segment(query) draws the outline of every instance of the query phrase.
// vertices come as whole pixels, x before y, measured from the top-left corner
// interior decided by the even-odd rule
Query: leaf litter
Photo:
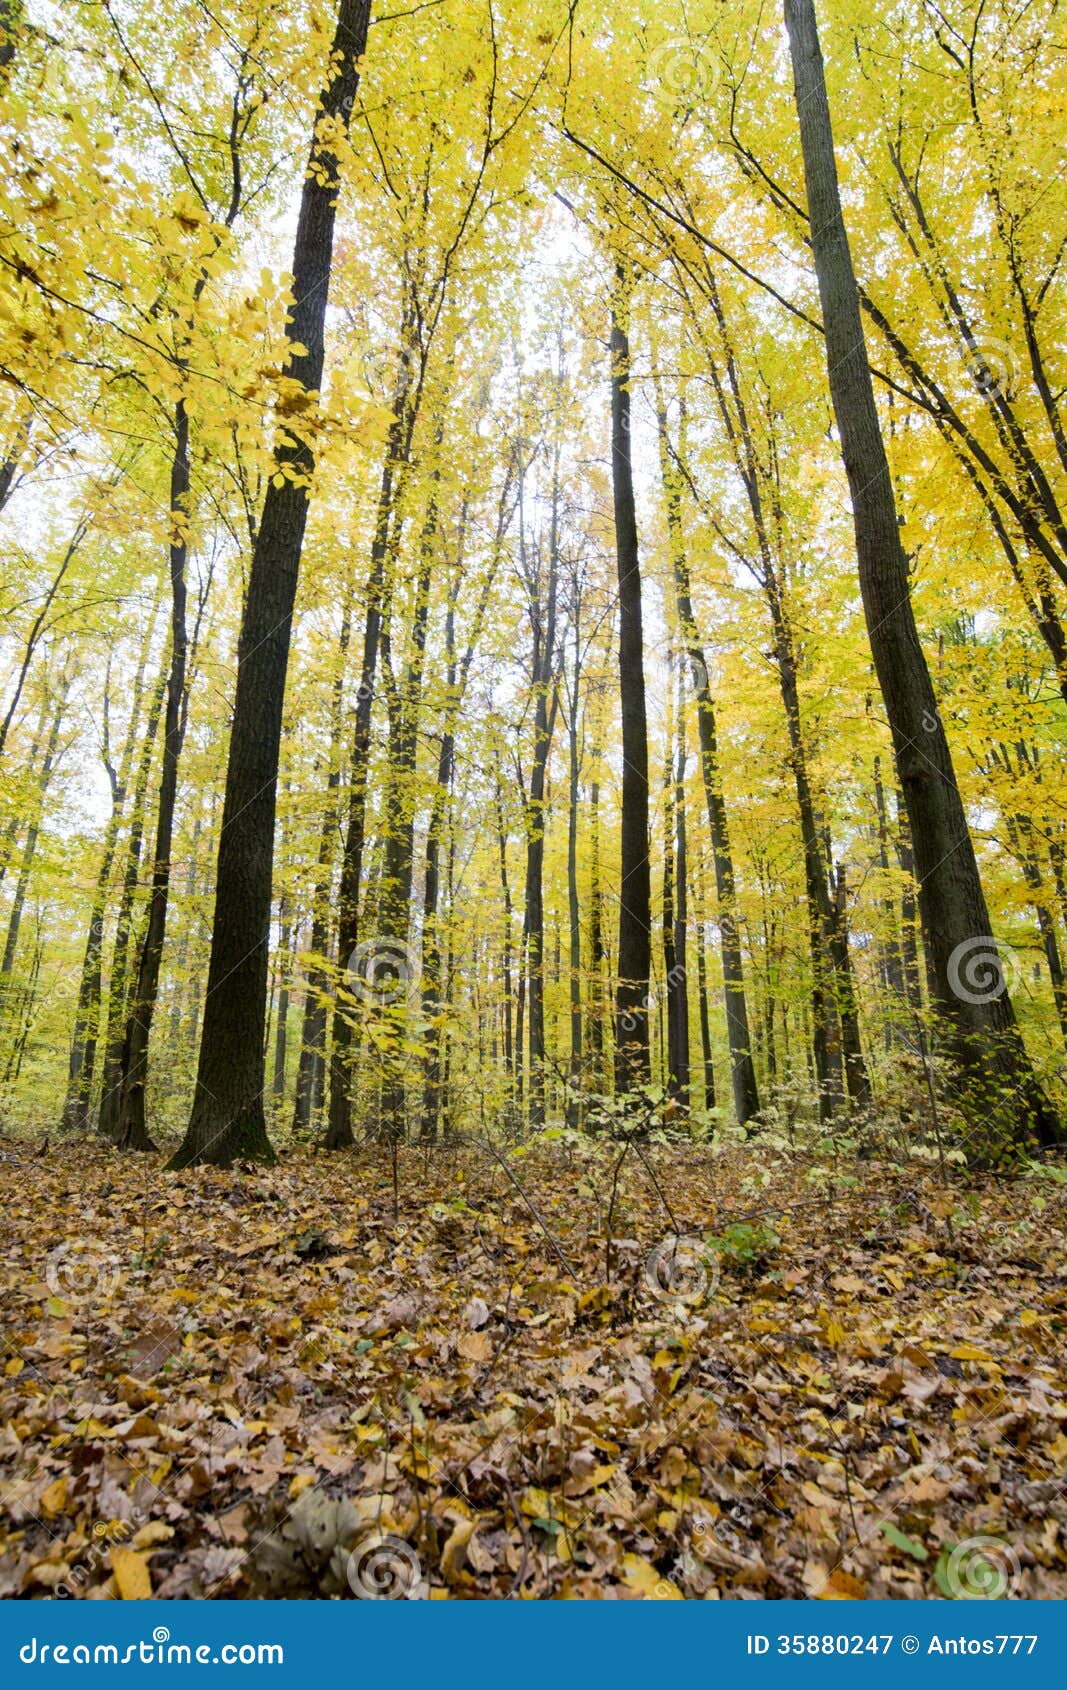
[[[30,1598],[364,1597],[657,1599],[1067,1597],[1067,1292],[1064,1185],[1009,1178],[944,1184],[925,1166],[868,1162],[813,1188],[808,1160],[782,1153],[761,1160],[756,1192],[751,1151],[660,1144],[618,1166],[617,1146],[539,1142],[507,1154],[475,1144],[399,1150],[396,1185],[386,1145],[336,1159],[298,1148],[272,1169],[197,1170],[165,1177],[156,1161],[66,1146],[16,1157],[4,1211],[6,1287],[0,1336],[0,1596]],[[672,1274],[682,1245],[690,1252],[687,1277]]]

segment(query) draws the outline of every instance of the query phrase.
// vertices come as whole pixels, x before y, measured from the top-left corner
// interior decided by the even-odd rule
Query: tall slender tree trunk
[[[389,1010],[402,1044],[415,957],[409,943],[413,875],[418,733],[421,715],[429,604],[438,540],[438,499],[439,469],[436,461],[420,543],[420,570],[416,588],[408,656],[399,687],[391,682],[388,690],[390,718],[389,773],[385,807],[387,824],[383,870],[383,894],[379,915],[379,933],[390,968]],[[397,1140],[407,1131],[402,1047],[388,1054],[383,1087],[382,1115],[386,1136]],[[440,451],[443,426],[440,417],[435,432],[435,455]]]
[[[154,1149],[147,1125],[145,1105],[149,1045],[157,998],[168,908],[178,771],[186,724],[188,643],[186,620],[186,574],[190,484],[189,423],[184,400],[179,400],[175,414],[175,444],[171,468],[170,493],[171,540],[169,552],[171,591],[171,651],[166,700],[163,749],[152,878],[146,933],[138,964],[130,1020],[125,1033],[118,1118],[114,1136],[119,1147],[129,1150]]]
[[[179,1168],[203,1162],[229,1166],[238,1155],[273,1161],[263,1107],[263,1067],[274,832],[280,737],[292,617],[314,467],[312,428],[323,376],[326,311],[332,262],[339,177],[336,153],[325,135],[337,124],[346,137],[369,26],[370,0],[339,0],[330,79],[319,97],[292,259],[294,304],[288,333],[294,346],[283,375],[300,398],[292,430],[282,427],[253,552],[238,652],[238,674],[218,861],[215,914],[196,1090],[189,1127],[171,1165]]]
[[[648,1008],[651,961],[651,885],[649,851],[649,789],[646,709],[643,659],[642,592],[632,468],[630,379],[631,369],[624,274],[618,267],[611,316],[611,424],[612,476],[619,600],[619,665],[623,771],[622,780],[619,922],[615,1027],[615,1089],[622,1094],[648,1083],[651,1077]]]
[[[284,892],[279,900],[278,1001],[274,1037],[274,1053],[271,1092],[275,1105],[280,1107],[284,1102],[287,1061],[291,958],[293,930],[291,899]]]
[[[111,792],[111,807],[91,908],[80,980],[68,1072],[68,1086],[60,1130],[75,1132],[88,1128],[99,1032],[102,985],[102,952],[107,899],[140,722],[145,670],[152,633],[151,624],[146,632],[132,686],[129,721],[117,769],[112,766],[106,742],[104,756]],[[107,737],[108,703],[105,692],[105,742]]]
[[[590,925],[589,962],[590,980],[587,1018],[591,1064],[596,1086],[608,1086],[609,1078],[604,1061],[605,1029],[604,973],[605,955],[603,928],[603,893],[600,874],[600,857],[599,782],[593,780],[590,785]]]
[[[579,705],[582,663],[580,595],[576,589],[573,609],[574,639],[573,666],[568,710],[568,821],[567,860],[569,951],[570,1087],[568,1091],[566,1117],[568,1126],[578,1127],[581,1116],[581,1081],[583,1061],[583,1021],[581,967],[581,925],[578,874],[578,827],[580,759],[579,732]]]
[[[811,998],[814,1060],[821,1118],[828,1122],[843,1103],[844,1078],[838,1033],[835,981],[831,955],[832,908],[810,781],[800,711],[800,699],[792,632],[787,619],[772,558],[765,557],[765,586],[771,613],[777,673],[786,721],[801,831],[812,973]]]
[[[684,660],[679,657],[672,803],[674,831],[673,937],[673,968],[667,970],[668,1063],[672,1095],[687,1109],[689,1105],[690,1079],[689,1008],[687,960],[688,938],[688,855],[685,793],[686,745]]]
[[[703,1106],[706,1113],[716,1108],[716,1093],[708,995],[708,975],[705,936],[705,906],[702,877],[694,864],[694,889],[696,893],[695,944],[697,963],[698,1007],[701,1044],[703,1091]]]
[[[736,900],[735,876],[727,813],[719,766],[716,719],[709,674],[693,611],[688,563],[682,532],[677,480],[670,468],[666,414],[658,413],[661,456],[679,632],[690,665],[696,708],[702,773],[711,837],[717,896],[727,1026],[734,1105],[737,1121],[744,1126],[760,1109],[752,1048]]]
[[[918,872],[920,908],[937,1012],[948,1026],[959,1077],[955,1097],[967,1122],[967,1152],[976,1163],[995,1161],[1025,1145],[1035,1134],[1044,1145],[1058,1142],[1061,1126],[1030,1065],[1001,974],[999,993],[969,987],[976,958],[997,962],[987,907],[944,728],[914,618],[907,563],[900,538],[895,498],[868,367],[856,280],[841,209],[830,116],[813,0],[785,0],[814,259],[825,328],[830,391],[852,498],[860,585],[875,666],[886,709],[909,819]]]
[[[504,992],[503,1019],[503,1038],[505,1071],[507,1076],[509,1100],[514,1087],[516,1064],[514,1043],[513,1020],[512,926],[513,918],[513,907],[507,863],[507,833],[504,815],[502,789],[498,774],[495,803],[497,820],[498,860],[504,911],[502,950],[502,977]]]
[[[386,576],[398,483],[409,456],[416,413],[404,381],[397,380],[378,499],[366,599],[361,667],[350,760],[350,783],[338,909],[338,961],[343,993],[351,983],[350,972],[355,969],[360,927],[360,896],[366,829],[366,808],[374,697],[383,624],[383,607],[389,586]],[[352,1127],[352,1093],[355,1077],[355,1027],[349,1003],[344,996],[335,1004],[329,1070],[328,1120],[323,1142],[327,1149],[344,1149],[355,1143]]]
[[[111,960],[98,1131],[106,1137],[114,1137],[118,1123],[121,1094],[122,1059],[129,1006],[131,949],[147,808],[148,790],[157,733],[166,691],[167,678],[165,672],[159,678],[151,698],[140,756],[135,775],[122,885],[120,890]]]
[[[313,959],[308,971],[294,1101],[293,1136],[299,1139],[308,1135],[323,1087],[327,1023],[325,962],[329,940],[330,896],[334,857],[334,842],[338,821],[336,796],[340,783],[344,685],[351,621],[350,603],[346,598],[339,635],[337,667],[332,688],[329,757],[325,800],[318,848],[316,877],[312,898],[312,919],[310,946]]]

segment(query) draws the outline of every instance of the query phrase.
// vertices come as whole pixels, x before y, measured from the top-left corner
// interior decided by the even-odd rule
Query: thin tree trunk
[[[569,1126],[578,1127],[581,1116],[581,1081],[583,1061],[583,1021],[581,979],[581,930],[577,851],[580,765],[579,730],[579,704],[582,656],[581,645],[581,611],[580,596],[576,589],[573,612],[574,632],[573,670],[569,701],[568,746],[568,822],[567,867],[569,946],[570,1085],[567,1098],[566,1120]]]
[[[135,777],[125,864],[112,953],[108,995],[108,1012],[104,1043],[104,1057],[98,1130],[103,1136],[114,1137],[119,1117],[123,1047],[129,1002],[129,978],[131,943],[146,815],[147,795],[155,744],[167,683],[165,674],[160,676],[151,698],[141,754]]]
[[[387,590],[386,569],[400,474],[408,459],[415,416],[404,381],[397,380],[378,499],[366,600],[362,656],[350,761],[350,788],[339,895],[338,930],[338,963],[343,989],[356,962],[360,928],[360,896],[366,828],[366,806],[374,696],[383,623],[383,600]],[[342,1149],[352,1146],[352,1091],[355,1075],[355,1027],[350,1009],[340,1000],[334,1010],[329,1072],[328,1122],[323,1141],[325,1149]]]
[[[597,1087],[610,1085],[604,1059],[605,1008],[604,985],[603,893],[600,877],[600,863],[599,782],[593,781],[590,786],[590,984],[587,1021],[588,1025],[591,1067]]]
[[[117,771],[111,766],[107,744],[108,694],[105,688],[104,718],[105,728],[104,760],[111,791],[111,807],[91,909],[79,987],[68,1073],[68,1086],[60,1130],[75,1132],[88,1129],[98,1042],[102,987],[102,952],[107,899],[140,722],[145,670],[152,633],[150,625],[143,643],[132,686],[129,721]]]
[[[289,992],[293,924],[289,897],[283,893],[279,901],[279,919],[280,923],[278,969],[278,1004],[275,1028],[273,1069],[271,1091],[275,1105],[279,1107],[284,1103],[288,1036]]]
[[[330,895],[334,856],[334,842],[338,821],[336,795],[340,783],[345,669],[350,638],[350,604],[346,599],[339,637],[337,668],[332,688],[329,758],[324,809],[318,849],[316,879],[312,897],[312,921],[310,945],[313,960],[308,971],[294,1104],[293,1137],[299,1139],[308,1136],[323,1087],[327,1023],[325,962],[329,939]]]
[[[172,535],[169,554],[171,590],[171,651],[166,700],[163,750],[152,879],[146,933],[138,964],[131,1016],[124,1040],[119,1108],[114,1137],[120,1149],[145,1151],[154,1148],[147,1126],[145,1103],[149,1044],[157,1000],[168,907],[178,771],[186,724],[188,643],[186,620],[186,573],[190,483],[189,424],[184,400],[179,400],[175,411],[175,446],[171,465],[170,508]]]
[[[677,1100],[688,1110],[690,1098],[689,1009],[687,958],[688,936],[688,853],[685,783],[687,752],[685,705],[684,663],[679,660],[673,804],[675,832],[674,947],[676,977],[667,979],[668,1039],[671,1072],[675,1079]]]
[[[615,1074],[617,1092],[626,1093],[650,1081],[648,1003],[651,965],[651,886],[649,852],[649,789],[646,708],[643,662],[642,595],[631,456],[630,350],[624,294],[624,277],[620,266],[617,271],[611,317],[611,421],[612,475],[619,599],[619,660],[622,774],[619,928],[617,964]]]
[[[705,936],[705,906],[702,879],[694,864],[694,889],[696,893],[696,911],[695,932],[697,967],[698,1002],[704,1096],[703,1105],[706,1114],[716,1108],[716,1093],[710,1024]]]
[[[669,539],[671,548],[679,633],[690,665],[696,707],[703,782],[709,821],[716,886],[733,1097],[737,1120],[743,1127],[760,1108],[752,1049],[736,901],[735,876],[726,808],[719,767],[715,707],[710,688],[710,678],[694,617],[689,572],[682,533],[677,478],[671,473],[666,414],[661,409],[658,418]]]

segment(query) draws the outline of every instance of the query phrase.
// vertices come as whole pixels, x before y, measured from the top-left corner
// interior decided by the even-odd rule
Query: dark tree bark
[[[545,1123],[544,914],[543,888],[546,772],[558,705],[558,663],[557,612],[559,577],[559,450],[557,446],[554,459],[547,583],[542,600],[541,556],[530,559],[523,537],[522,500],[520,492],[520,558],[526,581],[532,636],[531,685],[534,707],[533,751],[526,803],[525,953],[528,988],[529,1122],[532,1131]]]
[[[122,1059],[129,1006],[131,949],[141,857],[144,839],[148,789],[156,738],[166,690],[166,673],[159,677],[151,698],[145,732],[135,776],[123,875],[111,959],[98,1130],[104,1136],[113,1137],[117,1127],[121,1094]]]
[[[902,945],[897,902],[888,883],[890,865],[889,852],[889,823],[879,757],[874,758],[873,779],[877,825],[877,841],[876,862],[885,886],[880,899],[884,935],[879,948],[881,982],[889,1003],[884,1032],[884,1044],[888,1052],[895,1042],[903,1042],[909,1031],[905,1026],[904,1012],[907,1006]]]
[[[830,938],[830,955],[834,970],[846,1081],[850,1100],[854,1108],[862,1111],[870,1107],[872,1097],[870,1079],[863,1052],[860,1029],[857,985],[849,945],[849,936],[846,864],[838,863],[834,877],[834,900],[831,913]]]
[[[6,75],[15,57],[23,21],[23,0],[0,0],[0,71]]]
[[[91,907],[80,980],[68,1072],[68,1086],[60,1130],[75,1132],[88,1128],[98,1042],[102,987],[102,955],[107,898],[140,723],[145,670],[152,631],[151,624],[144,639],[132,687],[129,723],[117,769],[111,764],[109,744],[109,683],[105,686],[103,759],[111,790],[111,809]]]
[[[727,1024],[735,1113],[741,1126],[759,1111],[758,1090],[753,1059],[743,962],[736,908],[735,876],[727,813],[720,775],[715,710],[708,671],[693,612],[689,571],[682,532],[677,480],[671,472],[666,436],[667,418],[662,409],[659,414],[661,456],[679,633],[690,666],[697,716],[702,775],[708,815],[716,884]]]
[[[346,135],[358,84],[358,61],[366,47],[371,0],[340,0],[329,81],[319,98],[294,247],[294,304],[289,333],[298,350],[290,354],[283,373],[292,387],[288,405],[294,428],[282,428],[253,553],[238,652],[238,673],[218,862],[215,915],[196,1091],[188,1131],[170,1166],[230,1165],[237,1156],[273,1161],[263,1108],[263,1065],[274,826],[281,726],[292,617],[314,465],[312,432],[324,364],[326,310],[332,260],[338,181],[337,156],[317,133],[324,119],[340,124]]]
[[[673,980],[668,976],[667,991],[670,1067],[675,1080],[677,1099],[688,1109],[690,1098],[690,1056],[688,975],[687,968],[688,942],[688,850],[685,783],[687,748],[685,705],[684,667],[680,665],[679,673],[673,805],[674,809],[675,840],[674,948],[677,973]]]
[[[567,871],[569,943],[570,1085],[568,1092],[566,1117],[568,1126],[578,1127],[581,1116],[581,1095],[580,1088],[583,1060],[583,1019],[581,977],[581,930],[577,851],[580,765],[579,710],[582,664],[581,625],[581,591],[576,583],[572,608],[574,647],[568,702],[568,816]]]
[[[518,1059],[516,1055],[513,1022],[512,924],[513,920],[513,907],[507,861],[507,831],[504,812],[502,782],[498,771],[495,798],[499,870],[504,910],[504,919],[501,966],[504,992],[503,1026],[504,1062],[509,1094],[513,1091]]]
[[[684,687],[679,683],[675,713],[676,733],[672,735],[671,714],[668,710],[666,749],[663,776],[664,810],[664,859],[661,920],[666,1006],[666,1088],[669,1096],[684,1110],[688,1108],[689,1083],[688,998],[686,984],[686,930],[687,922],[684,800]],[[673,699],[673,661],[668,664],[669,684]],[[679,659],[679,675],[685,674]]]
[[[456,603],[463,574],[463,543],[462,539],[449,592],[445,631],[446,675],[444,720],[426,847],[423,910],[421,1010],[427,1024],[420,1137],[427,1142],[436,1140],[440,1116],[442,1069],[441,1063],[442,965],[439,917],[441,846],[445,831],[454,765],[456,728],[509,525],[510,470],[501,491],[492,562],[484,580],[467,647],[457,663],[455,644]],[[496,799],[501,876],[507,924],[502,959],[505,992],[504,1063],[510,1086],[511,1044],[510,890],[508,885],[502,799],[498,783]],[[465,535],[466,511],[465,505],[460,534]]]
[[[328,1121],[323,1143],[327,1149],[345,1149],[354,1143],[352,1124],[352,1092],[355,1076],[356,1030],[347,991],[359,941],[360,925],[360,896],[366,829],[366,808],[374,698],[387,590],[387,567],[400,479],[409,460],[418,399],[410,394],[405,379],[397,379],[379,491],[366,598],[362,656],[350,761],[350,785],[339,894],[338,957],[342,995],[335,1006],[329,1069]]]
[[[608,1086],[609,1078],[604,1061],[605,1033],[604,969],[605,953],[603,930],[603,894],[600,875],[600,861],[599,782],[590,783],[590,896],[589,985],[587,1019],[591,1069],[597,1086]]]
[[[291,905],[289,896],[283,893],[279,900],[279,945],[277,967],[278,989],[278,1001],[274,1033],[274,1051],[271,1093],[275,1104],[280,1106],[284,1103],[287,1060],[289,1007],[290,993],[289,986],[293,929]]]
[[[312,897],[312,920],[310,947],[313,959],[308,972],[294,1102],[293,1137],[302,1138],[308,1134],[323,1090],[327,1017],[325,964],[329,940],[330,895],[334,860],[334,841],[338,823],[336,794],[340,783],[344,682],[350,634],[350,603],[345,602],[339,638],[338,666],[332,689],[329,758],[324,809],[318,849],[316,879]]]
[[[914,618],[906,559],[900,539],[895,499],[867,361],[857,286],[841,209],[824,73],[813,0],[785,0],[815,266],[825,327],[830,390],[851,492],[861,592],[877,675],[885,704],[910,825],[918,872],[920,910],[937,1011],[947,1025],[960,1080],[954,1094],[967,1122],[968,1153],[975,1162],[995,1161],[1037,1137],[1046,1145],[1059,1140],[1059,1122],[1036,1078],[1022,1042],[1008,993],[966,989],[967,965],[983,946],[986,959],[996,959],[987,908],[947,741]]]
[[[642,594],[631,455],[630,353],[622,269],[617,271],[611,319],[611,424],[612,474],[619,598],[619,664],[622,747],[621,864],[615,1029],[615,1080],[618,1093],[626,1093],[650,1080],[648,1003],[651,962],[651,885],[649,851],[649,789],[646,711],[643,661]]]
[[[188,645],[186,614],[187,521],[190,488],[189,421],[184,401],[178,401],[175,414],[175,444],[171,467],[170,498],[172,537],[169,552],[171,591],[171,650],[166,699],[163,749],[152,878],[146,933],[139,960],[129,1023],[126,1029],[122,1058],[119,1107],[114,1136],[120,1149],[149,1150],[154,1148],[147,1126],[145,1107],[149,1044],[156,1005],[166,926],[179,764],[186,726]]]
[[[420,568],[416,586],[407,660],[399,684],[392,675],[389,630],[383,631],[382,668],[389,715],[389,771],[385,807],[387,829],[384,850],[382,894],[379,906],[379,934],[394,983],[389,993],[389,1011],[401,1036],[405,1019],[404,1001],[409,992],[413,958],[409,944],[414,858],[414,836],[418,735],[421,715],[430,594],[438,545],[438,519],[439,457],[443,426],[440,417],[435,432],[435,462],[420,544]],[[385,1136],[395,1140],[406,1135],[405,1092],[401,1053],[393,1051],[387,1060],[382,1097],[382,1119]]]
[[[716,1108],[716,1093],[708,998],[707,965],[704,931],[705,923],[705,907],[702,884],[695,873],[694,884],[696,896],[695,943],[697,963],[698,1004],[704,1093],[703,1106],[706,1113]]]

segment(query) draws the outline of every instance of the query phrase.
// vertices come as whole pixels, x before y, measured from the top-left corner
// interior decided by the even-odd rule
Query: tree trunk
[[[702,775],[709,821],[716,884],[727,1024],[735,1114],[742,1127],[760,1108],[752,1051],[742,955],[736,908],[735,876],[728,821],[719,768],[715,707],[710,688],[710,678],[693,613],[688,562],[685,553],[677,482],[670,470],[666,415],[661,409],[658,421],[679,633],[690,665],[696,704]]]
[[[386,572],[399,474],[408,459],[415,417],[404,380],[397,380],[378,499],[366,601],[361,669],[350,760],[350,788],[339,895],[338,928],[338,962],[342,994],[351,985],[351,973],[358,968],[357,950],[360,927],[360,894],[366,826],[366,805],[374,695],[383,623],[383,601],[387,588]],[[329,1072],[328,1122],[322,1145],[329,1150],[352,1146],[352,1091],[355,1075],[355,1028],[349,1003],[343,995],[335,1006]]]
[[[111,766],[107,744],[109,704],[105,688],[104,718],[105,732],[104,760],[111,791],[111,808],[91,907],[80,981],[68,1072],[68,1086],[61,1123],[61,1131],[84,1131],[88,1127],[99,1032],[102,985],[102,957],[104,925],[108,893],[140,721],[145,669],[152,633],[151,623],[144,638],[132,687],[129,720],[117,771]]]
[[[649,850],[649,791],[646,710],[643,662],[642,595],[631,456],[630,349],[625,314],[624,277],[618,268],[611,318],[611,420],[612,474],[619,598],[619,664],[623,770],[622,777],[619,932],[617,962],[615,1075],[617,1092],[626,1093],[650,1081],[648,1004],[651,961],[651,888]]]
[[[229,1165],[239,1156],[273,1161],[263,1109],[263,1064],[274,829],[281,725],[292,616],[314,467],[312,430],[324,366],[326,316],[338,189],[337,157],[319,132],[338,124],[346,136],[358,82],[358,61],[366,47],[371,0],[340,0],[330,79],[320,95],[294,246],[292,316],[288,331],[294,346],[283,371],[294,395],[289,401],[294,433],[283,426],[254,547],[238,651],[238,674],[218,861],[215,914],[196,1090],[188,1131],[170,1166]]]
[[[317,873],[312,899],[312,921],[310,948],[313,957],[306,984],[303,1023],[295,1091],[293,1123],[293,1138],[304,1138],[309,1133],[323,1085],[327,1020],[325,962],[329,939],[330,894],[334,856],[334,839],[338,823],[336,795],[339,786],[345,669],[350,636],[350,605],[346,600],[340,629],[337,668],[332,690],[329,759],[324,810],[317,857]]]
[[[1036,1078],[1021,1039],[994,942],[972,842],[911,603],[907,562],[900,540],[895,500],[868,367],[856,281],[840,204],[832,131],[813,0],[785,0],[815,265],[825,328],[830,391],[851,492],[861,592],[876,671],[885,704],[910,825],[918,872],[920,910],[938,1014],[947,1022],[960,1081],[954,1095],[967,1122],[967,1152],[974,1162],[994,1162],[1024,1147],[1035,1133],[1044,1145],[1059,1141],[1059,1122]],[[980,978],[982,962],[998,973],[998,991],[988,991]]]
[[[716,1093],[710,1025],[705,937],[705,905],[701,878],[693,880],[696,893],[696,914],[695,931],[697,966],[698,1000],[704,1094],[703,1104],[704,1112],[708,1113],[716,1108]]]
[[[166,674],[159,679],[151,699],[142,750],[135,777],[125,864],[111,960],[98,1131],[104,1136],[113,1138],[118,1123],[121,1094],[122,1060],[129,1003],[129,977],[134,916],[146,814],[147,795],[156,738],[166,690]]]
[[[687,754],[685,712],[684,666],[680,659],[679,664],[673,804],[675,836],[674,937],[675,977],[667,979],[668,1044],[670,1068],[678,1101],[688,1110],[690,1097],[689,1007],[687,961],[688,929],[688,850],[686,817],[685,774]]]
[[[186,573],[190,483],[189,426],[185,403],[179,399],[175,415],[175,446],[171,468],[170,493],[171,540],[169,557],[171,589],[171,654],[167,688],[163,750],[152,879],[146,934],[139,961],[130,1020],[125,1033],[118,1117],[114,1137],[120,1149],[151,1150],[154,1146],[147,1128],[145,1101],[148,1072],[148,1050],[157,998],[168,907],[178,770],[186,723],[188,640],[186,624]]]
[[[581,1117],[581,1086],[583,1059],[583,1023],[581,977],[581,930],[577,851],[580,760],[579,735],[579,703],[581,679],[581,613],[580,596],[576,589],[573,611],[574,643],[572,681],[569,691],[568,754],[568,817],[567,872],[569,943],[570,1085],[567,1098],[566,1120],[569,1126],[577,1128]]]
[[[596,1086],[607,1086],[610,1080],[604,1064],[604,978],[603,895],[600,878],[599,782],[593,781],[590,786],[590,980],[587,1017],[591,1066]]]
[[[288,1033],[289,1001],[289,982],[291,966],[292,932],[292,921],[290,899],[284,892],[279,901],[278,1004],[275,1028],[273,1069],[271,1091],[275,1105],[280,1106],[284,1103]]]

